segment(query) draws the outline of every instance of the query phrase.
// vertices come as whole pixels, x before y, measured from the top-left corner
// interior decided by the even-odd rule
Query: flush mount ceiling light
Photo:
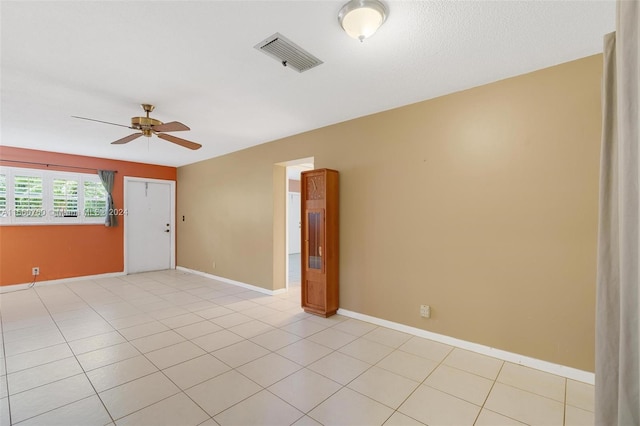
[[[338,15],[338,19],[342,27],[348,35],[361,41],[373,35],[386,19],[387,13],[385,6],[379,0],[352,0],[343,6]]]

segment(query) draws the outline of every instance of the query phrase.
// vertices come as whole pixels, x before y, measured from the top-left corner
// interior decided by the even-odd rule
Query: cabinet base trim
[[[595,379],[594,373],[522,355],[444,335],[390,321],[340,308],[337,312],[340,315],[364,321],[419,337],[425,338],[452,346],[489,356],[506,361],[536,369],[574,380],[594,385]]]

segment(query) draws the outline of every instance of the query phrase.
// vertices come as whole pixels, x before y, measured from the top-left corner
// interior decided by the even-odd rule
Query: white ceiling
[[[379,32],[362,44],[342,32],[335,16],[345,1],[1,1],[1,145],[175,166],[180,166],[316,128],[450,93],[601,52],[602,35],[615,29],[615,1],[386,1],[390,16]],[[139,103],[155,103],[154,117],[164,122],[176,120],[189,125],[192,131],[173,134],[203,144],[199,151],[190,151],[154,137],[138,139],[124,146],[108,143],[132,133],[129,129],[70,118],[75,115],[128,125],[132,116],[144,115]],[[324,61],[323,65],[301,74],[285,67],[252,47],[277,31]]]

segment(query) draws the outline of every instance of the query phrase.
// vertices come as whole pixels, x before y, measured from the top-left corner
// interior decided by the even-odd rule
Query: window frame
[[[102,187],[102,182],[97,174],[93,174],[14,167],[0,166],[0,174],[5,175],[6,181],[6,209],[7,215],[0,215],[0,226],[5,225],[58,225],[99,224],[104,225],[106,216],[85,216],[85,199],[84,194],[85,182],[97,183]],[[15,212],[15,176],[41,177],[42,181],[43,209],[46,214],[42,217],[16,217]],[[53,191],[54,183],[56,179],[72,180],[78,183],[77,200],[78,198],[78,216],[56,216],[54,208],[54,195]],[[108,208],[107,198],[105,194],[105,208]]]

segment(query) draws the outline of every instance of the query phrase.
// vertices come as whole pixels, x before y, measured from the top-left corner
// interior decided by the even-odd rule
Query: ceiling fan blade
[[[95,119],[88,118],[76,116],[71,116],[74,118],[76,118],[91,121],[107,124],[114,125],[122,127],[133,129],[133,127],[125,125],[103,121]]]
[[[128,136],[112,142],[112,144],[125,144],[134,140],[143,135],[142,133],[135,133]]]
[[[179,122],[175,121],[167,123],[166,123],[154,126],[153,125],[153,130],[157,132],[164,132],[183,131],[187,131],[191,129],[187,126]]]
[[[170,135],[161,133],[156,135],[160,138],[179,145],[189,149],[196,150],[202,147],[202,145],[180,138]]]

